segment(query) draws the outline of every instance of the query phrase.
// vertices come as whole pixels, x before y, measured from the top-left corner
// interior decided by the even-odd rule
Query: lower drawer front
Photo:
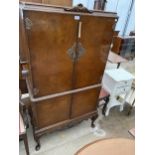
[[[36,125],[40,128],[46,127],[46,126],[54,124],[65,120],[69,119],[70,102],[71,96],[69,95],[67,96],[65,96],[52,99],[43,101],[41,102],[35,103],[36,109],[37,119],[38,125]]]
[[[100,88],[97,88],[93,89],[77,93],[73,94],[72,107],[72,111],[71,118],[73,118],[86,114],[91,112],[96,111],[97,106],[98,102],[99,92],[100,92]]]

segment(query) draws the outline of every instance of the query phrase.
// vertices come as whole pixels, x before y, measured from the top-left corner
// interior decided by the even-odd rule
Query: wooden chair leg
[[[28,135],[24,134],[23,138],[25,146],[25,148],[27,155],[29,155],[29,148],[28,143],[27,136]]]
[[[105,116],[107,105],[109,101],[110,96],[109,94],[106,98],[105,96],[104,102],[105,100],[105,103],[102,109],[102,114]]]

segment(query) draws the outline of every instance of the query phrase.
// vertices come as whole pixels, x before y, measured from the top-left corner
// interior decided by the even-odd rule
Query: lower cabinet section
[[[42,128],[47,126],[52,125],[59,122],[64,121],[69,119],[70,112],[70,108],[71,96],[69,95],[67,96],[65,96],[48,100],[42,101],[43,102],[33,103],[35,104],[34,106],[36,107],[37,123],[38,128]]]

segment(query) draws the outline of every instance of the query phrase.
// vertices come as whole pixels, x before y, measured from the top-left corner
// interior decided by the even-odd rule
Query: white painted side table
[[[110,93],[110,97],[109,102],[106,109],[105,115],[108,116],[109,114],[110,109],[115,106],[120,106],[120,111],[123,111],[123,107],[127,96],[129,91],[130,91],[134,77],[132,74],[123,69],[109,69],[111,70],[106,70],[103,77],[102,82],[102,87],[107,91]],[[120,102],[117,98],[117,97],[122,94],[125,94],[124,100]]]

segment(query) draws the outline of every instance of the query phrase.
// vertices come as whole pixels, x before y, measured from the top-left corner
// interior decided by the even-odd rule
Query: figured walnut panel
[[[78,92],[80,93],[73,94],[72,106],[72,110],[70,111],[72,111],[71,116],[73,118],[83,115],[87,113],[92,113],[90,112],[96,111],[98,100],[100,89],[101,88],[97,88],[97,89],[88,90],[83,92]]]
[[[76,37],[76,32],[77,22],[72,15],[67,15],[56,13],[49,13],[33,11],[29,11],[25,13],[26,18],[30,19],[32,23],[32,27],[29,29],[27,29],[29,49],[30,51],[31,69],[32,71],[33,87],[37,89],[38,93],[37,96],[42,96],[65,91],[72,89],[72,79],[73,63],[69,56],[67,52],[70,47],[75,43]]]
[[[113,34],[113,30],[112,28],[114,23],[115,23],[114,19],[103,18],[99,17],[95,17],[81,16],[82,27],[81,28],[81,38],[79,41],[85,50],[84,54],[78,60],[75,65],[75,84],[74,88],[78,88],[86,86],[100,83],[102,79],[102,77],[105,67],[109,51],[112,38]]]
[[[84,54],[76,61],[75,66],[75,72],[74,77],[75,81],[74,84],[74,88],[78,88],[90,85],[97,84],[101,82],[105,67],[110,47],[111,39],[112,41],[113,30],[112,28],[114,23],[115,23],[114,19],[112,19],[96,17],[81,16],[82,27],[81,28],[81,39],[79,39],[79,41],[85,50]],[[95,89],[79,93],[73,94],[72,111],[72,117],[76,117],[96,110],[97,105],[98,101],[99,92],[100,88],[96,89]]]
[[[35,108],[37,113],[38,127],[41,128],[57,123],[69,119],[70,103],[70,95],[66,96],[65,96],[57,98],[36,103]]]
[[[122,38],[118,37],[119,36],[114,36],[113,41],[113,45],[111,49],[111,51],[112,51],[117,54],[120,54],[120,50],[122,42]]]

